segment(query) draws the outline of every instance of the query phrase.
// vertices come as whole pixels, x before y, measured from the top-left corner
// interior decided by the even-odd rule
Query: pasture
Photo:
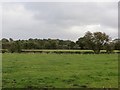
[[[2,82],[3,86],[1,87],[6,88],[28,88],[32,87],[43,88],[104,88],[102,87],[109,88],[117,88],[118,86],[118,54],[56,54],[50,53],[52,54],[48,54],[42,53],[44,54],[34,53],[22,53],[20,54],[16,53],[10,54],[12,53],[6,53],[2,55],[3,75]]]

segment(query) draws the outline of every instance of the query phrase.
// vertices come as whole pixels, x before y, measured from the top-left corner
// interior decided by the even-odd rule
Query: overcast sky
[[[75,41],[80,37],[81,37],[88,31],[94,32],[99,31],[104,32],[109,35],[110,35],[111,38],[117,38],[118,36],[118,3],[116,2],[75,2],[62,2],[39,2],[37,3],[29,2],[27,3],[4,3],[2,9],[2,16],[3,14],[2,21],[2,37],[7,38],[20,39],[39,38],[43,39],[44,38],[50,38],[57,39],[55,38],[62,39],[67,39]]]

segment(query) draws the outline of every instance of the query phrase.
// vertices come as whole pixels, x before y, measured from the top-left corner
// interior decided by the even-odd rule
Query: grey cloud
[[[43,19],[44,20],[48,23],[53,24],[51,23],[56,24],[64,24],[65,26],[69,23],[70,25],[83,24],[99,24],[115,28],[117,27],[117,3],[91,3],[93,2],[88,3],[82,2],[84,3],[37,3],[25,4],[25,6],[28,10],[32,10],[35,14],[35,18],[39,20]]]
[[[8,15],[4,16],[3,21],[4,21],[3,26],[4,26],[3,35],[4,37],[8,37],[12,36],[14,38],[20,38],[25,39],[30,37],[37,38],[55,38],[68,39],[75,40],[81,36],[84,34],[82,33],[83,34],[80,33],[85,31],[84,30],[80,30],[80,32],[73,34],[74,33],[70,33],[69,29],[70,29],[75,26],[80,26],[95,25],[99,25],[105,30],[100,30],[109,34],[114,38],[116,38],[117,28],[117,24],[118,16],[117,18],[118,13],[117,6],[117,2],[111,3],[113,2],[95,2],[77,2],[79,3],[71,2],[62,2],[57,3],[53,2],[42,2],[34,3],[30,2],[32,3],[13,3],[8,5],[10,5],[9,8],[14,11],[15,8],[19,6],[16,4],[24,6],[22,10],[18,10],[13,14],[10,12],[11,15]],[[21,18],[18,18],[16,13],[20,13],[17,11],[20,11]],[[7,12],[10,10],[7,9],[3,9]],[[15,7],[11,8],[12,5],[16,5]],[[115,33],[113,32],[115,29]],[[21,13],[22,13],[24,14],[21,15]],[[8,19],[5,18],[8,17]]]

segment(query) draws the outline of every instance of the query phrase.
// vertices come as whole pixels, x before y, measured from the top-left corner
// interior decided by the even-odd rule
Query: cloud
[[[93,23],[97,24],[95,23],[106,25],[113,27],[116,27],[117,25],[117,21],[116,23],[117,17],[117,3],[93,3],[89,2],[87,3],[31,3],[31,5],[27,3],[26,6],[27,9],[33,11],[35,14],[35,18],[37,19],[41,19],[48,20],[46,21],[50,23],[61,24],[70,22],[68,23],[70,24],[89,24]],[[33,8],[32,6],[33,4]]]
[[[50,2],[44,2],[34,3],[30,2],[32,3],[8,3],[3,5],[3,37],[7,37],[7,38],[11,37],[15,39],[19,39],[38,38],[55,38],[64,39],[77,40],[77,39],[85,34],[85,32],[89,31],[93,32],[98,31],[106,32],[108,34],[113,38],[116,38],[117,36],[118,30],[117,21],[118,19],[117,2],[92,2],[81,2],[77,3],[73,2],[72,3],[68,2],[64,3]]]
[[[8,4],[4,6],[3,9],[3,37],[4,35],[7,36],[9,39],[9,37],[18,38],[25,38],[29,36],[33,36],[31,35],[35,32],[41,32],[39,29],[39,25],[43,23],[42,21],[38,21],[34,20],[33,15],[34,15],[33,13],[26,10],[23,5],[19,4],[10,5]]]

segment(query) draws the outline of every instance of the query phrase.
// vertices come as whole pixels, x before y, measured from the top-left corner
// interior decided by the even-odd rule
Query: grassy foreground
[[[38,53],[34,54],[30,53],[32,54],[3,54],[3,78],[2,85],[3,83],[3,88],[10,88],[14,87],[19,88],[23,88],[36,87],[43,88],[48,87],[54,88],[52,87],[59,88],[100,88],[104,87],[108,88],[112,87],[113,88],[117,88],[118,86],[118,55],[116,54],[36,54]]]

